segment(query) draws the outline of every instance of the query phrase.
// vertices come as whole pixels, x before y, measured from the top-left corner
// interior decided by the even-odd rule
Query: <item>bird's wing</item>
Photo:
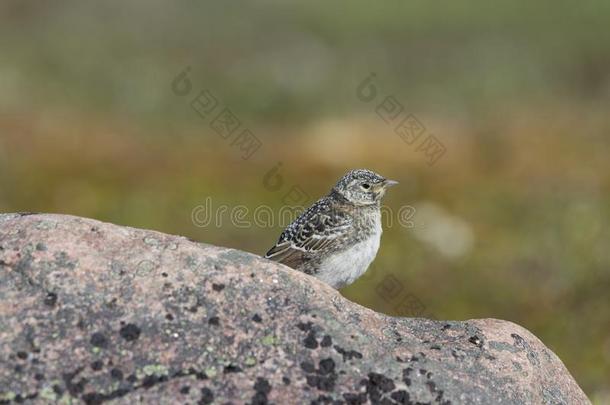
[[[338,244],[348,232],[352,223],[352,218],[344,212],[329,209],[328,201],[320,200],[298,218],[283,232],[275,246],[268,251],[265,257],[292,267],[296,268],[310,257],[312,253],[331,248],[334,244]]]

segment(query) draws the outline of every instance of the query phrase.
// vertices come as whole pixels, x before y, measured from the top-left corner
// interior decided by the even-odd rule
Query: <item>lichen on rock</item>
[[[486,404],[585,404],[590,402],[558,358],[527,330],[510,322],[487,319],[460,322],[388,317],[347,301],[334,290],[315,279],[251,254],[191,241],[185,238],[68,216],[39,214],[0,214],[0,403],[105,403],[234,403],[449,404],[475,403]]]

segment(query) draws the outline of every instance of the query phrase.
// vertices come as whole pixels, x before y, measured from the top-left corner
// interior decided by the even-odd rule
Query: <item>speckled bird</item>
[[[316,202],[284,230],[275,246],[268,251],[265,257],[315,277],[338,289],[352,283],[364,273],[377,254],[382,233],[380,204],[388,188],[398,183],[365,168],[350,171],[342,177],[327,195]]]

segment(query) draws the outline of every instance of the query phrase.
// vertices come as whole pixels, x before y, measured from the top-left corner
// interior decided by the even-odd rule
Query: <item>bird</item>
[[[335,184],[327,195],[319,199],[292,222],[281,234],[276,244],[266,253],[265,258],[282,264],[315,277],[334,288],[339,289],[351,284],[365,272],[375,257],[379,248],[382,231],[381,218],[381,202],[388,188],[399,183],[367,169],[356,169],[349,171]]]

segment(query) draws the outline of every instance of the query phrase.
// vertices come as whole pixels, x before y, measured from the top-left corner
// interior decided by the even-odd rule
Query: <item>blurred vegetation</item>
[[[0,210],[60,212],[188,236],[199,240],[263,254],[275,241],[282,227],[236,227],[226,215],[221,226],[199,227],[192,223],[192,210],[211,196],[214,205],[281,208],[284,195],[296,184],[314,199],[322,195],[347,169],[366,166],[402,183],[388,194],[387,207],[416,206],[413,229],[395,225],[387,229],[374,268],[358,282],[341,292],[350,299],[377,311],[404,316],[425,315],[440,319],[505,318],[527,327],[556,352],[595,403],[610,403],[610,250],[610,136],[610,3],[601,1],[565,2],[361,2],[181,2],[144,1],[87,3],[78,1],[45,3],[21,0],[0,2]],[[356,98],[356,86],[373,71],[381,95],[393,95],[447,147],[446,155],[432,167],[414,147],[405,144],[375,112],[375,103],[367,104]],[[194,92],[207,88],[259,138],[263,145],[251,159],[243,160],[237,149],[210,129],[209,123],[191,110],[189,98],[174,95],[171,80],[188,65]],[[263,178],[279,161],[283,184],[277,192],[264,187]],[[443,245],[467,238],[458,254],[446,254]],[[390,293],[384,285],[390,275],[401,288]],[[436,245],[422,234],[440,232]]]

